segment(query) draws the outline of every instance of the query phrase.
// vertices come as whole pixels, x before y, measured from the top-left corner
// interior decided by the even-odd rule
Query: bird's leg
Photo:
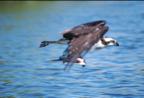
[[[44,47],[49,45],[50,44],[65,44],[69,41],[63,38],[61,39],[60,39],[56,41],[42,41],[40,45],[40,47]]]
[[[68,40],[64,39],[66,38],[62,38],[60,39],[55,43],[60,44],[64,44],[68,43]]]

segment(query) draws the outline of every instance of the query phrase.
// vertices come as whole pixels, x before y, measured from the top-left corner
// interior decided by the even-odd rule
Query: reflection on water
[[[69,1],[71,2],[64,1],[60,2],[56,1],[45,1],[41,2],[37,1],[25,1],[21,2],[17,1],[18,2],[0,2],[0,71],[0,97],[3,98],[143,98],[144,86],[144,53],[143,55],[144,47],[144,38],[143,19],[144,11],[143,2],[115,2],[93,1],[94,2],[86,1]],[[60,38],[62,36],[57,32],[62,32],[63,30],[71,27],[78,24],[99,19],[107,20],[110,29],[107,35],[116,38],[119,42],[121,46],[119,47],[111,47],[98,51],[93,52],[88,54],[85,58],[87,59],[87,67],[83,68],[76,65],[68,72],[63,71],[64,65],[60,62],[50,62],[51,59],[54,59],[60,56],[67,45],[52,45],[46,48],[38,48],[41,41],[46,40],[55,40]]]

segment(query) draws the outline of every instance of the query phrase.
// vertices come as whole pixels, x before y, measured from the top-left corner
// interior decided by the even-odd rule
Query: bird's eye
[[[115,41],[113,40],[110,42],[115,43]]]

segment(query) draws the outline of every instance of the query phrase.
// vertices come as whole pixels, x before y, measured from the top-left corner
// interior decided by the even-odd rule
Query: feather
[[[80,26],[78,26],[74,28],[69,32],[67,32],[67,34],[71,33],[71,39],[68,45],[68,48],[64,51],[63,58],[63,62],[67,62],[65,69],[70,68],[71,68],[71,65],[72,67],[73,63],[75,63],[77,58],[80,57],[82,57],[82,59],[91,48],[94,44],[98,42],[98,40],[102,38],[104,34],[108,31],[108,27],[106,25],[105,27],[105,22],[99,21],[97,22],[95,22],[84,24]]]

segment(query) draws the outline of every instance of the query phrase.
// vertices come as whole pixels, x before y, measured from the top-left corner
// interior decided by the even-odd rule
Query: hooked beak
[[[115,46],[119,46],[119,43],[117,42],[116,41]]]

